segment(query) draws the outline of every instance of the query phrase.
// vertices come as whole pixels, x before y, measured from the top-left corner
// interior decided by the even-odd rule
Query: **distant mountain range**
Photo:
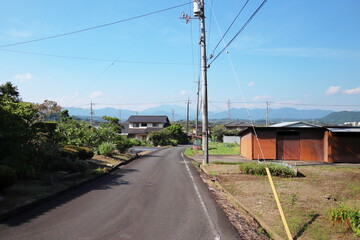
[[[341,112],[335,112],[328,110],[322,110],[318,109],[312,110],[301,110],[293,108],[280,108],[276,109],[272,109],[269,113],[269,120],[274,121],[314,120],[330,124],[340,124],[345,122],[360,121],[360,112],[350,112],[345,111]],[[125,121],[132,115],[165,115],[169,117],[170,121],[186,120],[186,114],[187,110],[186,107],[175,105],[162,105],[158,107],[151,108],[141,111],[137,111],[122,109],[109,108],[95,109],[95,119],[101,119],[102,116],[108,116],[120,118],[121,115],[121,121]],[[231,119],[238,119],[249,120],[249,113],[253,121],[266,119],[266,109],[258,109],[230,108]],[[74,108],[68,107],[70,108],[66,108],[71,116],[89,117],[90,113],[90,109]],[[228,111],[214,112],[209,111],[209,120],[220,119],[228,119]],[[195,120],[196,116],[196,111],[193,109],[189,109],[189,120]]]

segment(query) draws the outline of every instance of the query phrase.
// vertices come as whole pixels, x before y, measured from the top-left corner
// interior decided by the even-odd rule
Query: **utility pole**
[[[198,132],[199,116],[199,101],[200,93],[199,95],[200,91],[200,79],[199,77],[198,84],[197,99],[197,105],[196,120],[196,129],[195,127],[196,131],[195,129],[196,133],[195,131],[196,136],[198,136]]]
[[[203,164],[209,164],[208,147],[209,132],[208,127],[208,109],[207,86],[207,67],[206,48],[205,15],[204,0],[193,0],[193,13],[195,18],[200,20],[200,39],[199,43],[201,46],[201,61],[202,83],[202,142],[204,155]],[[183,13],[181,19],[185,19],[187,23],[193,18]]]
[[[121,113],[122,113],[120,108],[119,111],[119,121],[121,124]]]
[[[174,116],[174,109],[172,109],[172,122],[174,122],[175,121]]]
[[[188,135],[189,131],[189,105],[190,101],[188,97],[187,106],[187,118],[186,131],[186,135]]]
[[[231,107],[231,102],[229,97],[228,102],[228,112],[227,117],[229,122],[231,119],[231,109],[230,111]]]
[[[269,109],[269,105],[270,105],[268,101],[266,99],[266,127],[269,126],[269,114],[270,110]]]
[[[194,0],[194,16],[198,16],[200,20],[200,34],[201,34],[199,42],[201,46],[201,57],[202,79],[202,96],[203,100],[202,105],[202,123],[203,139],[202,137],[203,143],[203,149],[204,155],[203,164],[209,164],[208,147],[209,132],[208,127],[208,107],[207,84],[207,66],[206,47],[205,14],[204,0]]]
[[[94,102],[93,104],[91,100],[90,109],[90,125],[92,125],[93,121],[94,110],[93,109],[93,105],[95,105]]]

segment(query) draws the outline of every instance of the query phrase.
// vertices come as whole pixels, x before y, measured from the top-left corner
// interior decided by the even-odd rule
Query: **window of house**
[[[153,123],[152,126],[154,127],[158,127],[158,124],[157,123]]]
[[[133,127],[139,127],[139,123],[133,123]]]
[[[141,123],[141,127],[147,127],[147,123]]]

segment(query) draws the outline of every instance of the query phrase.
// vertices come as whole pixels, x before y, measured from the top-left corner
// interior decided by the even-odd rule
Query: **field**
[[[236,144],[229,143],[209,142],[209,155],[239,155],[240,153],[240,147]],[[192,149],[188,148],[187,150],[186,148],[185,154],[188,156],[193,156],[197,154],[203,154],[203,152],[202,150],[194,151]]]
[[[340,205],[344,205],[352,207],[360,207],[360,169],[355,167],[317,166],[302,166],[298,169],[303,176],[295,178],[287,178],[273,177],[274,182],[290,228],[292,235],[296,239],[358,239],[345,225],[338,223],[332,223],[330,216],[331,209]],[[239,172],[239,165],[227,165],[211,164],[204,167],[211,176],[216,178],[221,185],[236,198],[236,200],[258,218],[267,224],[275,234],[285,239],[286,235],[282,225],[279,213],[274,200],[270,185],[266,176],[256,176],[243,174]]]

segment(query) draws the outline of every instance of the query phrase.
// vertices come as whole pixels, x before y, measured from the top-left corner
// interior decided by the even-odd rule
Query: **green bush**
[[[115,149],[115,144],[114,144],[110,142],[104,142],[101,144],[100,145],[98,149],[100,154],[106,156],[112,156],[112,154]]]
[[[62,156],[64,157],[68,157],[72,159],[83,159],[81,160],[91,159],[94,155],[93,151],[89,148],[85,147],[80,147],[72,145],[68,145],[61,148]]]
[[[11,186],[15,183],[17,179],[16,172],[10,167],[4,165],[0,165],[0,192],[7,188]]]
[[[273,176],[290,177],[294,177],[296,176],[296,172],[290,168],[286,166],[274,163],[268,163],[248,162],[244,162],[239,166],[239,170],[244,173],[247,174],[258,175],[262,176],[267,175],[266,171],[266,167],[268,167],[270,171]]]
[[[172,139],[170,139],[170,142],[171,146],[178,146],[178,140]]]
[[[94,153],[91,149],[87,147],[78,147],[79,151],[79,158],[83,160],[90,159],[94,156]]]
[[[331,219],[333,223],[344,223],[348,229],[350,229],[354,232],[356,236],[360,236],[360,209],[356,208],[352,208],[345,206],[342,203],[339,207],[331,209],[330,213]]]
[[[142,144],[141,140],[135,138],[131,138],[129,139],[131,146],[131,147],[136,146],[141,146]]]

